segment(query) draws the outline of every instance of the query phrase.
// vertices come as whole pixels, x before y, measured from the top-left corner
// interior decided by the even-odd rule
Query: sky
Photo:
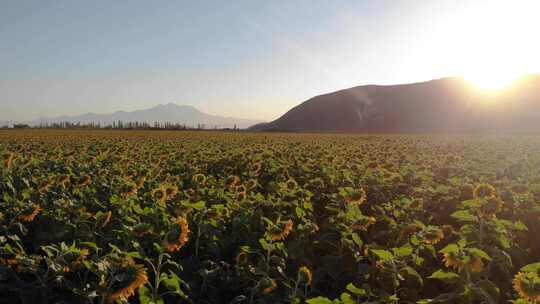
[[[511,77],[523,73],[540,72],[540,0],[400,0],[354,1],[350,0],[196,1],[166,0],[158,1],[136,0],[113,1],[51,0],[0,0],[0,121],[23,121],[43,117],[143,109],[170,102],[189,105],[211,114],[265,120],[275,119],[293,107],[313,96],[359,85],[408,83],[449,76],[461,76],[481,82]]]

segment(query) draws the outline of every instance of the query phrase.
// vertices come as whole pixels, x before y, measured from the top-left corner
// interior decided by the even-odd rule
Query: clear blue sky
[[[540,69],[538,38],[538,17],[531,12],[538,1],[441,0],[365,1],[338,0],[272,1],[149,1],[1,0],[0,5],[0,120],[26,120],[38,117],[148,108],[160,103],[190,104],[212,114],[269,120],[276,118],[292,107],[312,96],[348,87],[370,83],[385,84],[420,81],[444,76],[477,73],[493,66],[493,60],[505,62],[504,69],[519,72]],[[511,49],[499,46],[513,44]],[[475,70],[470,66],[479,63]]]

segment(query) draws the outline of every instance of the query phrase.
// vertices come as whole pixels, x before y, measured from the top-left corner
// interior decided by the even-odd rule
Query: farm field
[[[540,303],[540,136],[370,135],[301,134],[187,131],[183,132],[152,131],[0,130],[0,291],[0,303],[313,303],[509,303]]]

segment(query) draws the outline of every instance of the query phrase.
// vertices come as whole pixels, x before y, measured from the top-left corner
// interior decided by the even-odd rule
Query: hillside
[[[383,86],[375,85],[360,86],[314,97],[290,110],[278,119],[269,123],[256,125],[251,129],[270,131],[318,131],[341,132],[438,132],[471,131],[523,131],[540,130],[540,75],[531,75],[518,80],[511,88],[497,92],[486,92],[473,87],[460,78],[446,78],[411,84]]]

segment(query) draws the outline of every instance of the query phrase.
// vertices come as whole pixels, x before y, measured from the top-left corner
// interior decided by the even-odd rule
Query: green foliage
[[[200,132],[151,132],[18,130],[0,132],[0,249],[0,298],[8,303],[94,303],[119,302],[144,303],[323,303],[507,303],[534,303],[540,289],[540,245],[534,232],[540,231],[540,141],[536,137],[376,136],[314,134],[271,134]]]

